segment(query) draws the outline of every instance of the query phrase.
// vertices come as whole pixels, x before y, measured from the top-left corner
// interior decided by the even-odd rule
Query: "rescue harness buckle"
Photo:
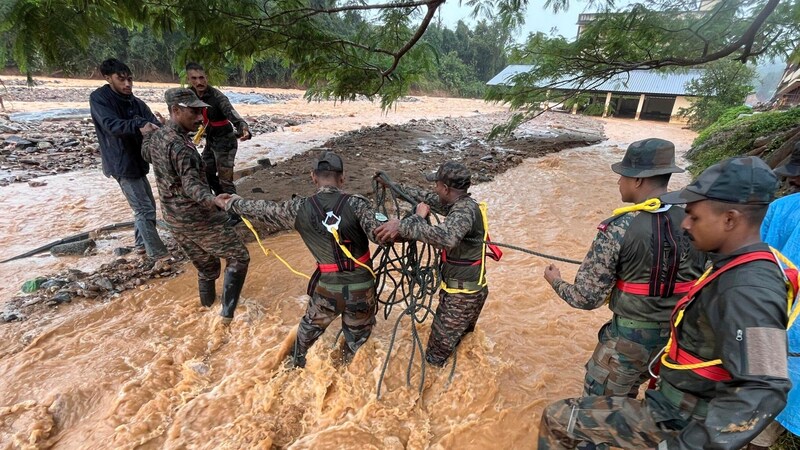
[[[326,228],[329,233],[333,234],[334,231],[338,231],[341,220],[341,216],[337,216],[333,211],[327,211],[325,218],[321,221],[322,225]],[[335,220],[331,223],[329,223],[331,218]]]

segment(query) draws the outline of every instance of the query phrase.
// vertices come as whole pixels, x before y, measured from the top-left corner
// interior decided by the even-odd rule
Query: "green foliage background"
[[[156,33],[151,26],[129,28],[114,26],[107,34],[92,35],[85,49],[75,46],[63,49],[56,63],[41,55],[22,64],[15,57],[14,47],[18,31],[10,30],[0,34],[0,63],[8,70],[28,71],[35,75],[99,76],[97,68],[102,60],[114,56],[130,66],[139,81],[164,81],[180,79],[185,76],[182,68],[185,62],[197,60],[205,64],[213,83],[257,86],[313,88],[313,84],[302,83],[304,76],[295,72],[309,69],[291,61],[277,52],[260,52],[244,63],[235,58],[222,59],[217,67],[202,59],[202,53],[193,54],[182,50],[188,47],[189,36],[182,30]],[[409,89],[458,97],[482,98],[485,92],[485,83],[508,64],[506,47],[510,40],[510,31],[482,19],[471,27],[460,20],[453,30],[441,24],[431,24],[418,47],[426,56],[410,61],[402,70],[407,74],[415,73],[413,82],[409,83]],[[354,34],[368,25],[355,16],[343,15],[339,24],[351,29]]]
[[[786,111],[773,111],[738,117],[744,110],[740,107],[736,107],[725,112],[718,121],[699,134],[686,156],[693,163],[688,169],[695,177],[709,166],[729,157],[742,156],[754,149],[753,143],[760,137],[773,135],[797,127],[800,122],[800,106]],[[767,151],[762,157],[768,156],[770,151],[777,149],[784,141],[780,139],[773,139]]]
[[[730,60],[721,60],[707,64],[703,67],[705,71],[701,78],[690,81],[687,86],[687,92],[696,97],[689,108],[680,108],[679,115],[686,117],[691,128],[695,130],[701,130],[716,122],[729,108],[741,105],[754,88],[753,84],[756,74],[753,66]]]

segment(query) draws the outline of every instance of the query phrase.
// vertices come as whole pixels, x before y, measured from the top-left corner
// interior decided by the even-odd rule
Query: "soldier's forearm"
[[[461,242],[463,235],[457,230],[444,228],[440,226],[432,226],[419,216],[413,215],[401,221],[399,227],[400,235],[407,239],[416,240],[433,246],[439,249],[451,249],[457,246]]]
[[[235,198],[226,205],[226,210],[234,212],[251,220],[256,220],[267,224],[273,231],[294,229],[294,225],[298,210],[299,210],[298,203],[294,201],[279,203],[263,200],[248,200],[240,198]]]
[[[428,190],[404,184],[399,184],[400,187],[410,196],[418,202],[423,202],[429,205],[434,212],[440,215],[446,215],[446,211],[438,197],[438,195]]]
[[[555,291],[566,303],[575,308],[585,310],[592,310],[601,306],[604,302],[605,298],[601,295],[591,295],[594,293],[581,293],[577,286],[569,283],[560,278],[553,283],[553,288]]]

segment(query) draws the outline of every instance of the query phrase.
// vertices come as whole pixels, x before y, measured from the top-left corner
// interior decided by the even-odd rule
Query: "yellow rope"
[[[625,207],[621,207],[614,210],[612,214],[615,216],[623,214],[628,212],[639,211],[654,211],[659,209],[662,205],[660,199],[656,198],[651,198],[641,203]]]
[[[243,222],[249,229],[252,232],[256,239],[258,244],[266,256],[269,256],[270,252],[280,261],[292,272],[297,275],[305,278],[310,280],[311,277],[292,268],[288,262],[281,257],[275,252],[269,249],[265,248],[257,232],[254,228],[250,221],[246,217],[241,217]]]
[[[332,233],[336,243],[347,257],[355,263],[360,266],[364,268],[370,272],[373,278],[376,278],[376,275],[372,268],[353,257],[351,253],[340,241],[338,230],[334,228],[331,228],[330,231]]]

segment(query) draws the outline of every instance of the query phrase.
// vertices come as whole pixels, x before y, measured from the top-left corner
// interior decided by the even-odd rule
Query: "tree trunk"
[[[768,147],[768,145],[763,145],[752,150],[745,155],[748,156],[756,156],[761,157]]]
[[[795,145],[800,141],[800,127],[794,129],[791,136],[776,150],[769,155],[766,159],[767,164],[774,169],[781,162],[791,155]]]

